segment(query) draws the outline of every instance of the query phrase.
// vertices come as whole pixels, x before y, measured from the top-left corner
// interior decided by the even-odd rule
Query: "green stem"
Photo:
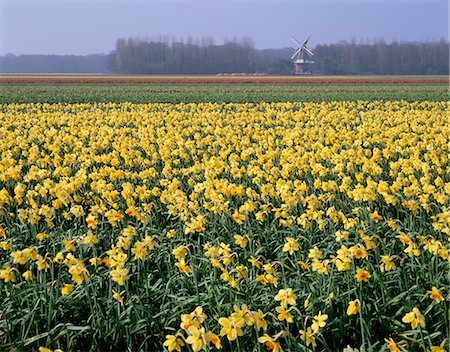
[[[240,339],[236,338],[237,350],[238,352],[242,351],[240,349],[239,340]]]
[[[361,348],[361,352],[365,352],[366,351],[365,346],[365,339],[366,341],[365,334],[365,329],[363,325],[364,321],[362,313],[362,285],[360,282],[359,287],[359,293],[358,297],[359,303],[359,308],[360,328],[362,341]]]
[[[422,328],[420,324],[418,324],[418,328],[420,333],[422,345],[423,345],[423,349],[424,351],[426,350],[426,346],[425,339],[423,333]]]

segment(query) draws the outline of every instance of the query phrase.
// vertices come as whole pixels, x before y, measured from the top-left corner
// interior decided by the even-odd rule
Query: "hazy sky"
[[[189,1],[185,0],[171,1],[117,1],[113,0],[81,1],[55,1],[20,0],[10,1],[0,0],[0,56],[7,53],[22,54],[83,54],[113,51],[116,38],[132,36],[143,37],[166,35],[179,38],[213,36],[218,44],[225,38],[249,36],[253,39],[256,48],[280,48],[294,45],[289,39],[291,35],[301,40],[311,33],[310,46],[342,40],[383,38],[389,42],[393,40],[432,40],[449,37],[449,6],[447,0],[337,0],[243,1],[217,0]]]

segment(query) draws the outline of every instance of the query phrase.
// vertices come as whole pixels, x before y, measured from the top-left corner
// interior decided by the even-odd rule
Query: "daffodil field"
[[[13,103],[0,105],[0,342],[1,351],[61,350],[66,351],[276,351],[448,351],[449,321],[450,168],[448,157],[448,101],[358,101],[251,103]]]

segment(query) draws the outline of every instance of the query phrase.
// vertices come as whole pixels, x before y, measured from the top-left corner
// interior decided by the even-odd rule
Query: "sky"
[[[300,41],[311,33],[310,47],[320,44],[354,40],[359,41],[382,39],[388,42],[395,40],[421,41],[449,39],[449,6],[447,0],[309,0],[260,1],[206,0],[201,1],[175,0],[158,1],[150,0],[119,1],[115,0],[77,1],[0,0],[0,54],[68,54],[83,55],[93,53],[107,53],[114,49],[116,38],[123,37],[155,38],[162,35],[178,38],[213,36],[217,45],[227,38],[251,37],[257,49],[286,47],[295,46],[288,38],[292,35]]]

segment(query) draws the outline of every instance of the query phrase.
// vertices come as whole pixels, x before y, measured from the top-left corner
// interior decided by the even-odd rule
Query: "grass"
[[[161,102],[173,103],[186,102],[274,102],[307,101],[316,102],[337,100],[342,101],[352,101],[363,100],[374,101],[378,100],[435,101],[448,101],[448,84],[436,83],[309,83],[304,84],[300,83],[291,84],[283,83],[188,83],[89,83],[82,84],[70,83],[3,83],[0,87],[0,103],[33,103],[37,102],[48,103],[110,102],[129,102],[138,103]]]

